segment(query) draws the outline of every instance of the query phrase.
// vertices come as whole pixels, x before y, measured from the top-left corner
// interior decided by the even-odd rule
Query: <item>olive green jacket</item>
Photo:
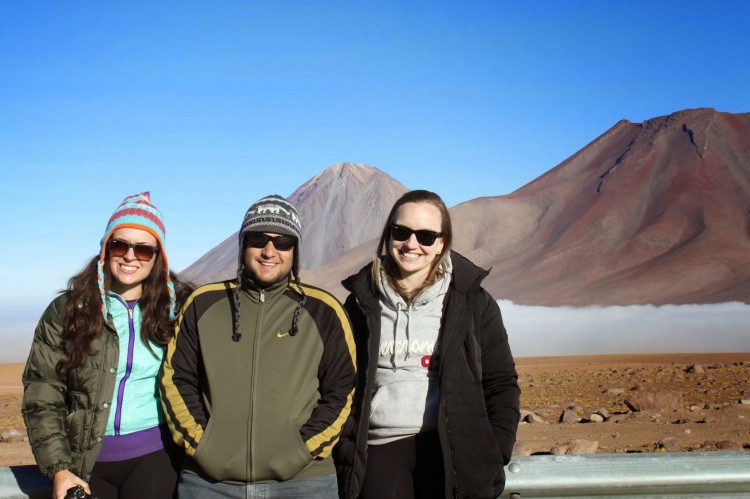
[[[104,333],[92,342],[94,353],[82,366],[60,375],[55,369],[63,352],[62,336],[64,307],[67,299],[64,294],[54,300],[44,312],[35,331],[32,347],[22,378],[24,389],[22,411],[32,451],[42,473],[51,479],[59,470],[69,470],[88,482],[101,447],[109,414],[109,407],[115,387],[119,352],[118,336],[112,324],[106,324]]]
[[[187,452],[184,468],[210,480],[232,483],[276,482],[303,479],[336,473],[331,455],[351,406],[356,372],[354,344],[350,323],[342,306],[332,295],[306,283],[294,284],[285,280],[264,290],[245,280],[240,294],[239,331],[243,334],[239,342],[232,338],[234,280],[199,287],[188,300],[178,317],[176,335],[168,346],[160,377],[161,397],[166,417],[175,442]],[[301,303],[298,334],[289,333],[296,307]]]

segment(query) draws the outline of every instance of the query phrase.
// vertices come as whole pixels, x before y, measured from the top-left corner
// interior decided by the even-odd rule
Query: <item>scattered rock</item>
[[[610,417],[611,415],[607,409],[603,407],[598,407],[590,411],[593,413],[591,414],[596,414],[600,415],[604,418],[606,419]]]
[[[743,450],[743,446],[739,443],[734,441],[728,440],[723,440],[721,441],[705,441],[700,447],[701,450],[712,451],[716,450],[725,451],[732,451]]]
[[[532,412],[535,414],[546,417],[550,417],[552,419],[557,419],[561,413],[560,407],[556,406],[544,406],[535,408]]]
[[[747,436],[747,425],[750,420],[750,371],[740,365],[741,357],[733,362],[719,363],[683,357],[680,361],[669,364],[643,363],[634,368],[617,364],[591,369],[580,366],[567,370],[556,367],[552,374],[541,372],[525,379],[522,405],[526,411],[521,416],[544,424],[523,423],[519,430],[519,438],[534,448],[531,454],[548,453],[553,444],[559,444],[557,452],[578,452],[562,449],[563,444],[574,439],[584,439],[600,442],[595,452],[604,453],[717,451],[719,446],[729,449],[738,449],[740,444],[750,452],[750,440]],[[515,453],[524,452],[524,447],[519,447]],[[702,447],[703,440],[713,440]],[[533,383],[534,388],[526,388]]]
[[[592,441],[580,439],[574,439],[566,442],[558,443],[550,450],[550,454],[557,455],[584,454],[595,454],[599,446],[598,441]]]
[[[625,392],[625,390],[621,388],[609,388],[602,392],[608,395],[617,395],[621,394]]]
[[[19,431],[15,429],[9,429],[0,433],[0,441],[3,442],[13,443],[25,441],[27,437],[26,434]]]
[[[716,443],[716,448],[719,450],[735,451],[736,450],[743,450],[743,446],[739,443],[732,441],[728,440],[724,440]]]
[[[647,410],[674,411],[683,407],[684,403],[682,393],[676,391],[662,390],[655,391],[643,392],[633,395],[625,400],[625,404],[632,410],[636,412]]]
[[[663,449],[668,452],[680,452],[680,446],[676,438],[672,437],[667,437],[663,439],[658,443],[658,448]]]
[[[516,441],[512,452],[513,456],[530,456],[532,452],[530,445],[525,442],[520,441]]]
[[[560,419],[560,423],[571,424],[576,423],[581,420],[578,415],[574,410],[570,409],[566,409],[563,413]]]
[[[526,421],[527,423],[538,424],[546,423],[546,421],[540,416],[534,413],[532,413],[527,416]]]
[[[605,421],[605,419],[602,415],[595,413],[591,414],[588,419],[591,422],[596,423],[600,423]]]

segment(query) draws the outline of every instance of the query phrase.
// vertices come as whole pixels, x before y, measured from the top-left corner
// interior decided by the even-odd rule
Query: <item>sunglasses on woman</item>
[[[390,230],[390,235],[393,240],[398,241],[406,241],[410,238],[412,234],[415,234],[418,243],[423,246],[429,246],[433,245],[436,239],[442,236],[442,232],[436,232],[428,230],[414,230],[410,228],[398,225],[391,225]]]
[[[272,236],[262,233],[251,232],[245,235],[245,247],[261,248],[265,248],[270,240],[277,251],[288,251],[292,249],[296,243],[296,238],[286,235]]]
[[[111,239],[108,244],[109,254],[114,257],[124,257],[132,247],[135,258],[140,261],[150,261],[158,251],[158,247],[153,246],[143,243],[136,243],[134,244],[124,240],[118,239]]]

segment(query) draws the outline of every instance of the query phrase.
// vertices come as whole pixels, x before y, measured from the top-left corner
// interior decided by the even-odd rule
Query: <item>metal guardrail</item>
[[[567,455],[561,456],[543,455],[514,457],[506,469],[507,483],[501,498],[519,499],[538,498],[578,498],[585,499],[649,497],[670,498],[750,498],[750,452],[712,452]],[[51,495],[51,483],[38,472],[36,466],[0,467],[0,499],[48,499]]]
[[[38,470],[37,466],[33,465],[25,465],[23,466],[0,467],[0,498],[7,499],[50,499],[52,495],[51,481],[42,475]]]
[[[706,452],[567,455],[560,456],[544,455],[513,457],[506,469],[506,487],[501,497],[515,499],[540,498],[616,498],[649,497],[669,498],[750,497],[750,452],[744,451],[730,452]]]

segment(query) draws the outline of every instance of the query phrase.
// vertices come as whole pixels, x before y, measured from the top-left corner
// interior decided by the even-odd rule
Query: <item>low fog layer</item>
[[[750,305],[738,302],[704,305],[667,305],[661,306],[641,305],[573,308],[569,307],[558,307],[524,306],[501,300],[500,305],[513,353],[517,357],[635,353],[673,353],[750,352]]]
[[[516,357],[637,353],[669,353],[750,352],[750,305],[739,303],[728,303],[709,305],[620,306],[575,308],[559,307],[524,306],[501,300],[500,305],[513,352]],[[21,362],[26,361],[37,319],[44,307],[0,307],[3,319],[0,329],[3,345],[0,351],[0,363]]]
[[[0,348],[0,363],[22,362],[26,360],[28,355],[36,325],[47,305],[39,303],[30,304],[29,303],[11,305],[7,304],[0,304],[0,336],[2,342]]]

